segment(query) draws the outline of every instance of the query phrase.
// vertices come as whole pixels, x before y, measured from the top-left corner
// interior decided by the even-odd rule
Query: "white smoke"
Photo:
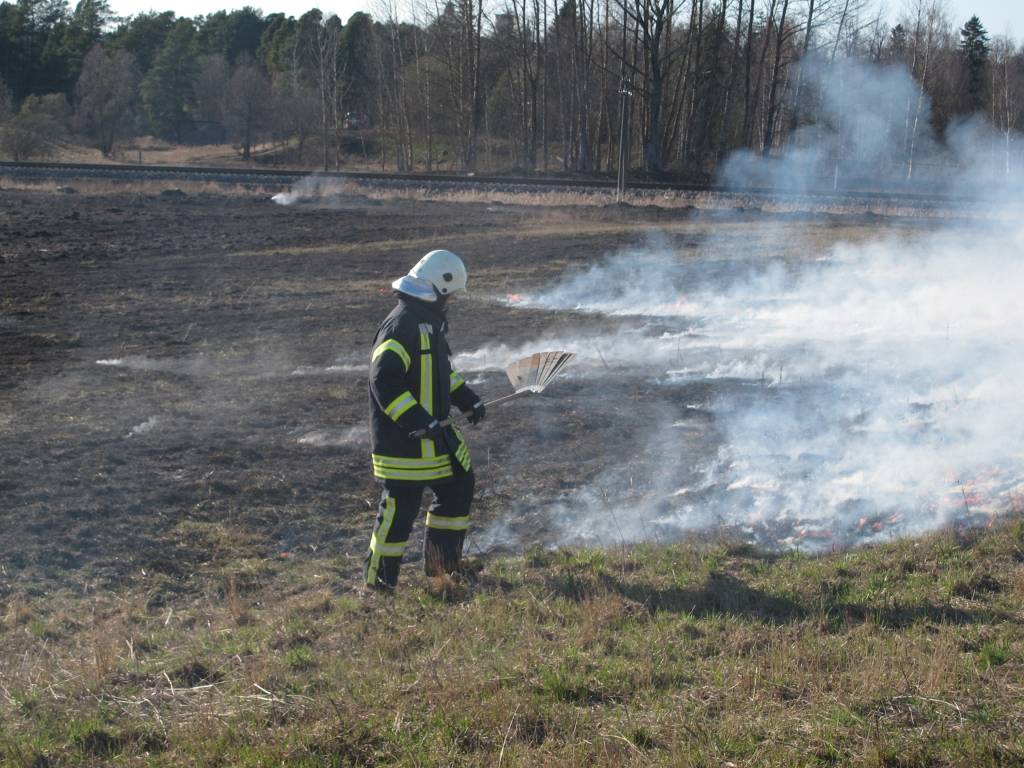
[[[1024,145],[1018,134],[1001,134],[984,117],[954,118],[939,138],[932,127],[932,103],[904,64],[878,64],[849,59],[832,62],[813,55],[802,65],[801,119],[813,115],[814,123],[799,126],[788,135],[780,157],[766,156],[751,150],[734,151],[720,166],[717,182],[728,187],[770,187],[799,191],[846,188],[868,190],[900,189],[990,199],[1002,199],[1007,188],[1022,189],[1021,169],[1024,164]]]
[[[294,369],[291,373],[292,376],[311,376],[341,374],[351,374],[356,373],[365,374],[368,370],[370,366],[366,363],[342,363],[325,366],[300,366]]]
[[[228,355],[203,355],[172,356],[155,358],[139,355],[95,360],[97,365],[141,371],[214,378],[247,377],[318,376],[365,374],[369,367],[365,357],[361,355],[342,355],[328,366],[296,365],[289,354],[269,346],[256,352]]]
[[[152,416],[145,421],[133,427],[126,436],[129,438],[146,434],[152,431],[161,423],[161,419],[156,416]]]
[[[704,262],[655,242],[619,253],[585,272],[569,275],[549,291],[523,299],[525,305],[633,318],[629,330],[554,339],[563,348],[582,353],[576,372],[587,371],[581,390],[631,369],[664,388],[664,417],[633,428],[649,432],[642,457],[625,467],[612,466],[599,480],[550,511],[557,542],[604,543],[671,537],[691,528],[724,525],[775,541],[836,544],[878,536],[925,531],[957,518],[996,514],[1024,487],[1024,401],[1016,391],[1024,375],[1024,301],[1024,227],[970,228],[835,247],[802,262],[758,263],[753,256]],[[686,387],[712,382],[707,401],[686,402]],[[464,361],[497,362],[504,351],[465,354]],[[546,339],[525,346],[548,347]]]
[[[319,197],[328,185],[332,190],[336,190],[337,182],[330,182],[322,177],[312,175],[302,179],[288,191],[275,194],[271,197],[271,201],[279,205],[290,206],[300,202]]]
[[[356,183],[349,180],[319,176],[314,174],[300,180],[290,190],[273,195],[270,200],[276,204],[289,207],[296,205],[310,205],[318,207],[327,207],[334,210],[356,210],[372,204],[364,195],[358,193]]]
[[[316,447],[336,447],[361,445],[369,443],[369,430],[365,427],[352,427],[344,429],[317,429],[304,432],[297,440],[298,444],[309,445]]]

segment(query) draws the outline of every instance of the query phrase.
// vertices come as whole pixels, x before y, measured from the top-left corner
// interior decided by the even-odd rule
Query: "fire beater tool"
[[[557,351],[537,352],[514,362],[504,370],[515,392],[484,403],[488,407],[527,395],[541,393],[552,380],[568,363],[576,355],[571,352]],[[426,436],[426,430],[414,430],[409,436],[416,439]],[[441,422],[442,426],[447,426],[450,422],[450,418]]]

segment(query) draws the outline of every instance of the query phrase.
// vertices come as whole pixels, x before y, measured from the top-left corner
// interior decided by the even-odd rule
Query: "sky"
[[[297,17],[314,7],[318,7],[326,13],[336,14],[344,21],[357,11],[373,12],[382,4],[381,0],[248,0],[149,0],[110,0],[111,9],[118,15],[127,16],[150,10],[162,11],[173,10],[179,16],[194,16],[222,10],[230,10],[250,5],[261,9],[265,15],[278,12]],[[991,36],[1008,35],[1024,44],[1024,0],[947,0],[951,16],[959,27],[972,15],[978,15]],[[887,0],[885,6],[891,9],[888,15],[894,20],[903,0]]]

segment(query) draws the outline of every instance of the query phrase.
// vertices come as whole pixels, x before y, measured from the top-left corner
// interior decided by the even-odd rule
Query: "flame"
[[[827,540],[832,538],[833,534],[832,532],[826,529],[817,529],[803,528],[797,530],[797,534],[800,538],[820,540]]]
[[[508,303],[513,304],[521,303],[524,297],[521,294],[511,293],[506,295],[506,299]]]
[[[890,526],[894,525],[900,522],[902,516],[898,513],[894,513],[886,517],[881,516],[863,517],[859,518],[857,526],[858,530],[865,533],[867,529],[873,532],[879,532]]]

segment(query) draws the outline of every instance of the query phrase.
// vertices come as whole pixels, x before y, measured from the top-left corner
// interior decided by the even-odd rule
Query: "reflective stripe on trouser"
[[[386,586],[393,587],[397,584],[402,556],[420,506],[424,487],[431,487],[434,497],[427,514],[427,530],[424,542],[424,567],[428,575],[453,572],[459,569],[465,529],[453,530],[447,525],[467,526],[475,481],[472,473],[457,475],[446,482],[433,484],[403,483],[385,483],[366,561],[366,583],[372,586]]]
[[[375,524],[366,558],[365,578],[368,585],[394,587],[397,583],[399,567],[420,503],[423,488],[414,486],[399,492],[386,488],[382,492]]]

